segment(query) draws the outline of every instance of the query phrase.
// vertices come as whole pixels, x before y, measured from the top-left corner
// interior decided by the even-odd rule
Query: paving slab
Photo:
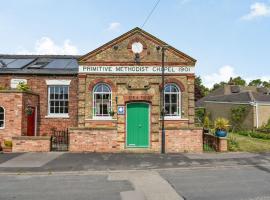
[[[142,193],[145,197],[146,200],[183,200],[183,198],[173,189],[171,185],[156,172],[154,171],[135,171],[133,172],[112,173],[108,176],[108,180],[128,180],[133,185],[135,189],[138,193]]]
[[[30,168],[41,167],[47,163],[57,158],[58,157],[64,153],[60,152],[51,152],[49,153],[26,153],[15,157],[5,162],[0,164],[0,169],[1,167],[6,168]]]
[[[0,151],[0,164],[5,162],[11,159],[23,154],[24,153],[1,153]]]

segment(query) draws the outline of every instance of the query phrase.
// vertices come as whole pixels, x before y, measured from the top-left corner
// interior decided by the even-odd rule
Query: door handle
[[[142,126],[141,124],[138,125],[140,129]]]

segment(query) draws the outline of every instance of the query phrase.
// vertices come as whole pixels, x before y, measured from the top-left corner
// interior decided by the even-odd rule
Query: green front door
[[[148,147],[149,145],[149,104],[145,103],[131,103],[127,104],[127,121],[126,119],[127,127],[127,147]]]

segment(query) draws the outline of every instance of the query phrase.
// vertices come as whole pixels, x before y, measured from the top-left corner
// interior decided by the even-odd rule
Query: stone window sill
[[[84,120],[97,121],[114,121],[118,120],[111,117],[92,117],[94,118],[89,119],[91,118],[86,119]]]
[[[44,117],[46,118],[69,118],[69,115],[67,114],[48,114],[48,115]]]
[[[190,119],[178,117],[165,117],[164,120],[167,121],[187,121]],[[160,121],[162,120],[161,118]]]

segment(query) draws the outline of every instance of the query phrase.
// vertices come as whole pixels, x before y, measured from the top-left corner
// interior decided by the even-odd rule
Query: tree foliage
[[[200,76],[199,76],[195,78],[195,101],[196,101],[207,95],[209,93],[209,89],[203,85],[202,80]]]

